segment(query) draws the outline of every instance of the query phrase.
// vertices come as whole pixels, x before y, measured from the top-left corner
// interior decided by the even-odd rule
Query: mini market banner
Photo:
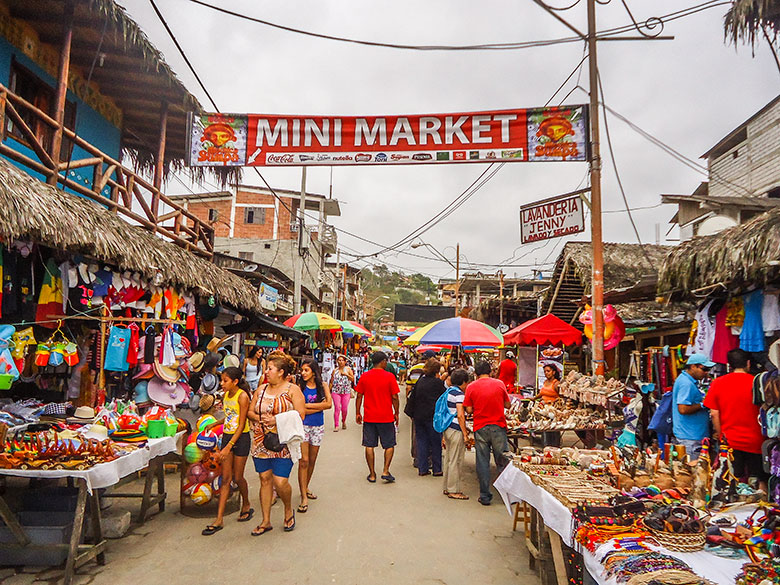
[[[393,116],[331,117],[249,114],[190,114],[189,166],[258,166],[369,165],[486,162],[582,161],[589,160],[587,105],[577,105],[554,108],[519,109],[447,114]]]

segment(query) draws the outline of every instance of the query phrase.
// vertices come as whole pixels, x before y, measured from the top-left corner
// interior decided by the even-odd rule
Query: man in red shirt
[[[510,403],[505,384],[499,380],[490,377],[491,365],[486,361],[480,361],[475,368],[477,380],[468,385],[463,403],[467,413],[473,413],[473,421],[476,455],[476,469],[479,481],[480,491],[479,502],[485,506],[490,505],[493,496],[491,492],[490,457],[491,449],[499,472],[503,470],[507,463],[503,453],[508,450],[505,412],[504,409],[509,407]]]
[[[733,465],[735,477],[742,481],[751,478],[758,478],[760,488],[766,491],[768,476],[762,466],[762,444],[764,440],[758,420],[760,407],[753,403],[752,387],[754,378],[749,372],[751,364],[750,354],[739,348],[727,352],[727,359],[731,373],[717,378],[712,383],[703,403],[710,411],[715,437],[726,442],[733,451]]]
[[[384,450],[384,466],[381,478],[387,483],[396,481],[389,471],[396,443],[396,427],[399,416],[399,388],[395,376],[385,369],[388,358],[384,352],[379,351],[373,353],[371,357],[373,368],[360,376],[356,389],[356,423],[363,426],[363,436],[362,443],[365,448],[365,456],[369,471],[367,480],[372,483],[376,482],[374,450],[380,441]]]
[[[508,393],[515,393],[515,386],[517,379],[517,373],[518,369],[516,363],[514,362],[515,354],[511,351],[507,351],[504,360],[500,363],[498,373],[498,379],[505,384]]]

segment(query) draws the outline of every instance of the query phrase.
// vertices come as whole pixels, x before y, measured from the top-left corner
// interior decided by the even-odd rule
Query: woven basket
[[[671,551],[684,552],[695,552],[704,548],[706,541],[706,532],[690,534],[681,534],[655,530],[649,527],[642,520],[641,526],[646,530],[663,546]]]

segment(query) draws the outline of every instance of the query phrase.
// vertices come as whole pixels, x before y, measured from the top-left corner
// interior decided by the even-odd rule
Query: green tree
[[[780,44],[777,39],[780,32],[780,0],[733,0],[732,4],[724,18],[724,28],[725,40],[730,44],[736,45],[740,43],[749,45],[755,54],[755,46],[764,38],[769,45],[779,72],[780,70]]]

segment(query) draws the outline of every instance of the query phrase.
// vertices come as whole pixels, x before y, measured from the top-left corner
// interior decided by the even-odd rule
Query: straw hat
[[[228,354],[223,360],[223,368],[234,367],[240,367],[240,361],[239,357],[233,354]]]
[[[151,364],[140,363],[139,370],[137,374],[132,378],[135,380],[144,380],[152,378],[154,376],[154,372]]]
[[[213,337],[207,344],[207,350],[210,352],[217,352],[219,348],[234,337],[234,335],[229,335],[222,338]]]
[[[187,398],[188,387],[185,383],[172,382],[166,381],[158,378],[154,378],[148,381],[148,394],[150,399],[154,402],[162,405],[173,406],[180,404]]]
[[[83,436],[84,438],[89,439],[95,439],[101,442],[108,440],[109,436],[108,434],[108,430],[105,426],[97,424],[92,424],[89,428],[87,432]]]
[[[165,381],[172,383],[176,383],[179,378],[179,372],[177,366],[164,366],[156,359],[152,367],[155,375]]]
[[[69,424],[81,424],[92,423],[94,420],[96,415],[95,410],[91,407],[85,406],[81,406],[76,408],[75,415],[65,420]]]
[[[205,360],[206,356],[206,352],[201,350],[197,351],[191,355],[188,361],[190,368],[193,372],[200,372],[203,367]]]

